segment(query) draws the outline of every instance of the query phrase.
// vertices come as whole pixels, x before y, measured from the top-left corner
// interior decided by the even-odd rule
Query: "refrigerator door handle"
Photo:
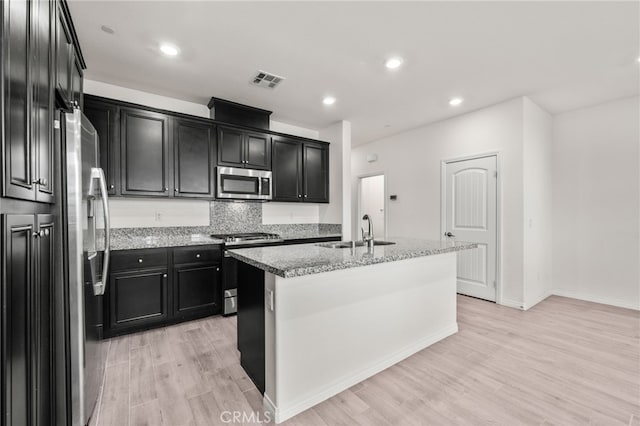
[[[106,285],[108,277],[108,273],[110,257],[110,217],[108,201],[108,195],[105,176],[103,170],[100,168],[91,168],[91,179],[98,178],[104,216],[104,229],[105,243],[103,261],[103,269],[101,279],[94,284],[94,295],[104,295],[106,289]]]

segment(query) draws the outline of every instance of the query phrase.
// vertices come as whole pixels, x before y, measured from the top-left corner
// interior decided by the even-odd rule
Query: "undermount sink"
[[[350,248],[353,246],[353,242],[349,241],[340,241],[336,242],[317,243],[316,246],[327,248]],[[376,240],[374,240],[374,246],[379,246],[390,245],[395,244],[395,242]],[[362,241],[356,241],[355,244],[356,247],[362,247],[366,244]]]

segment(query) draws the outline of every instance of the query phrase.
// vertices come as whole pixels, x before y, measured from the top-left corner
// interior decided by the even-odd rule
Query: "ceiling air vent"
[[[255,76],[252,81],[253,84],[259,86],[273,89],[281,83],[286,78],[279,76],[260,70]]]

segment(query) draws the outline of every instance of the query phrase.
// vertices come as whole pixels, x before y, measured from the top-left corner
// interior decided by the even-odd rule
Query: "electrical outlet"
[[[156,211],[155,214],[155,221],[157,222],[161,222],[163,218],[163,213],[160,211]]]

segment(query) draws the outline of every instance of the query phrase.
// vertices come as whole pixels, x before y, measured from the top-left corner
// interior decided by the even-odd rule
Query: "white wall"
[[[524,227],[523,231],[524,245],[523,275],[524,307],[528,309],[551,294],[552,290],[552,185],[552,144],[553,122],[552,116],[527,98],[524,98],[523,113],[523,191]]]
[[[147,226],[152,227],[175,226],[195,226],[194,223],[209,225],[209,211],[202,208],[195,208],[192,200],[170,200],[170,206],[166,210],[172,214],[165,215],[163,220],[155,221],[158,200],[146,199],[112,199],[115,206],[112,210],[112,214],[114,227],[130,227]],[[199,104],[114,85],[92,80],[84,80],[84,93],[140,104],[155,108],[209,118],[209,110],[206,105]],[[263,224],[321,223],[320,210],[320,205],[314,204],[301,204],[289,203],[277,205],[277,203],[264,203],[262,212]],[[271,130],[308,138],[319,139],[319,131],[270,120]],[[324,219],[338,220],[334,222],[324,223],[342,223],[341,219],[329,216]],[[168,200],[160,200],[163,203]]]
[[[372,221],[375,239],[384,239],[385,235],[385,180],[384,175],[377,175],[361,179],[359,195],[360,197],[358,217],[362,218],[363,214],[368,214]],[[364,221],[362,226],[365,226]]]
[[[329,162],[330,204],[319,204],[320,223],[342,223],[342,236],[348,239],[351,234],[351,224],[349,219],[351,216],[351,123],[347,121],[339,121],[333,125],[319,131],[319,139],[330,142],[330,153]]]
[[[354,148],[352,152],[352,188],[357,188],[357,177],[381,172],[386,175],[388,195],[397,195],[397,201],[389,201],[387,209],[387,233],[389,240],[396,236],[440,239],[440,165],[442,160],[496,151],[501,153],[502,171],[502,267],[499,273],[502,285],[502,303],[517,306],[523,305],[523,175],[523,97],[393,136]],[[366,159],[368,154],[377,154],[378,160],[369,164]],[[357,191],[353,191],[352,206],[357,206]]]
[[[633,97],[558,115],[554,118],[553,171],[553,281],[556,294],[632,308],[640,310],[640,97]]]

